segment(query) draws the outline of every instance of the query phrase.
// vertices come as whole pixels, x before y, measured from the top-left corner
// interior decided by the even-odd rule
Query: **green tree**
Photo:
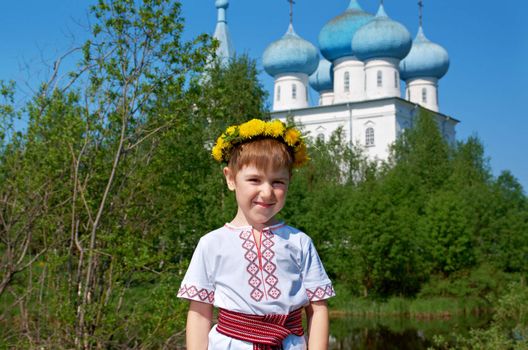
[[[409,183],[407,186],[411,186],[420,192],[429,193],[433,192],[442,186],[448,177],[449,173],[449,148],[446,142],[440,133],[437,122],[433,118],[432,114],[420,107],[414,127],[404,132],[396,142],[392,149],[389,166],[394,167],[393,172],[400,173],[401,179],[407,179]]]
[[[528,201],[520,184],[509,171],[504,171],[498,177],[491,186],[492,212],[490,223],[484,235],[486,239],[483,243],[483,259],[487,259],[495,262],[498,267],[507,272],[521,272],[525,277],[528,270]]]
[[[376,178],[370,178],[359,186],[360,194],[351,201],[348,208],[354,253],[360,269],[361,283],[364,295],[374,294],[379,296],[400,295],[412,296],[418,292],[422,282],[426,280],[432,264],[426,258],[428,247],[428,232],[420,231],[418,224],[425,211],[427,201],[444,183],[449,172],[449,148],[439,132],[438,126],[430,114],[421,108],[414,128],[408,130],[397,140],[392,149],[389,163],[380,165],[381,170]]]
[[[212,50],[206,35],[189,42],[182,42],[183,20],[180,15],[180,3],[167,0],[147,0],[140,3],[124,0],[100,1],[92,7],[93,19],[92,38],[82,46],[82,58],[76,71],[69,74],[70,81],[63,84],[55,73],[42,87],[25,109],[29,120],[26,133],[11,138],[2,149],[1,175],[6,180],[0,184],[0,191],[8,206],[2,208],[3,220],[1,250],[13,252],[8,254],[10,260],[17,253],[18,266],[4,271],[4,290],[8,288],[22,312],[10,314],[18,327],[6,327],[7,338],[19,340],[10,346],[18,348],[42,346],[53,348],[57,346],[83,348],[132,347],[139,343],[160,348],[165,340],[174,342],[173,333],[181,319],[175,316],[181,306],[174,302],[173,289],[178,280],[166,249],[159,250],[161,240],[153,235],[152,198],[146,195],[157,179],[140,177],[158,149],[160,135],[175,127],[183,115],[192,115],[192,104],[186,89],[188,79],[201,71]],[[146,289],[161,298],[136,298]],[[21,266],[27,269],[25,274],[16,275]],[[13,337],[13,333],[25,333],[26,337]]]
[[[473,247],[473,243],[472,228],[468,220],[464,198],[457,193],[446,191],[439,191],[429,199],[426,206],[424,215],[420,223],[421,237],[427,239],[428,255],[431,259],[433,271],[447,274],[456,271],[473,266],[475,263],[475,253]]]

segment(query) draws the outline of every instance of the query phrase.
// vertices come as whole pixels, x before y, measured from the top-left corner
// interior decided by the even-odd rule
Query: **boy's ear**
[[[226,179],[227,185],[229,189],[229,190],[234,191],[235,189],[235,179],[231,170],[229,167],[224,167],[223,169],[223,173]]]

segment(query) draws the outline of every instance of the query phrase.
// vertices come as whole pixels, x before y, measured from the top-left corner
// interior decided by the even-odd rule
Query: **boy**
[[[255,119],[237,126],[230,127],[218,139],[213,151],[213,158],[228,165],[223,170],[229,190],[235,192],[238,209],[235,218],[223,227],[203,236],[197,246],[177,296],[191,300],[187,321],[187,346],[188,350],[203,349],[241,350],[260,349],[307,349],[302,326],[302,308],[307,312],[309,337],[308,344],[310,350],[328,349],[328,312],[325,300],[335,295],[331,282],[328,278],[311,240],[306,234],[277,220],[276,216],[284,206],[293,167],[300,166],[307,161],[306,147],[299,131],[294,128],[288,128],[280,121],[266,122]],[[219,308],[218,324],[211,329],[213,305]]]

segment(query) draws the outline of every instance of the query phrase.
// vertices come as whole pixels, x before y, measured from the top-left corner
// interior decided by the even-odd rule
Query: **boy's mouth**
[[[275,204],[273,203],[258,202],[254,202],[255,205],[258,206],[266,208],[272,207]]]

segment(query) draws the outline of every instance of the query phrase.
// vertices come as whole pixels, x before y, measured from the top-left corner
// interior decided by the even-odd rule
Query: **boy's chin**
[[[272,226],[278,223],[278,220],[273,217],[273,218],[266,220],[260,221],[257,225],[261,226],[262,228]]]
[[[273,217],[274,218],[264,217],[254,217],[250,218],[246,218],[248,219],[246,220],[248,224],[249,225],[255,228],[264,228],[273,225],[276,221],[277,220]]]

